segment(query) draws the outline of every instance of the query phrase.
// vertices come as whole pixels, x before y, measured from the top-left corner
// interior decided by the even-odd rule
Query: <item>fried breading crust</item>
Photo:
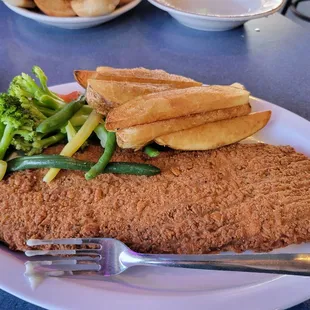
[[[107,237],[116,238],[124,242],[135,251],[153,253],[205,253],[230,250],[239,252],[244,250],[267,251],[290,244],[310,241],[310,160],[305,156],[296,152],[290,147],[282,147],[260,144],[247,145],[238,144],[215,150],[203,152],[185,152],[169,151],[161,153],[158,158],[148,159],[142,153],[119,150],[112,161],[126,161],[150,163],[161,168],[163,173],[152,177],[105,174],[91,181],[86,181],[82,172],[62,171],[49,186],[41,181],[47,170],[24,171],[12,174],[0,183],[0,238],[14,250],[26,250],[25,240],[32,238]],[[77,156],[81,159],[96,160],[102,151],[99,147],[91,146],[87,151]],[[50,149],[51,153],[59,152],[59,148]]]

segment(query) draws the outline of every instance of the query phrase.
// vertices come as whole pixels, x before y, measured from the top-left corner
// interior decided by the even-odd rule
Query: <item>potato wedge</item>
[[[165,84],[170,85],[171,88],[184,88],[203,85],[202,84],[191,79],[186,78],[181,76],[170,74],[162,70],[151,70],[143,68],[125,69],[117,69],[110,67],[98,67],[97,71],[81,70],[75,70],[74,75],[76,80],[82,87],[87,88],[87,79],[94,79],[111,81],[128,82],[151,84]]]
[[[250,104],[247,104],[239,106],[218,110],[202,113],[166,120],[136,126],[119,130],[116,134],[118,145],[122,148],[126,148],[139,149],[160,136],[179,131],[199,126],[211,122],[232,118],[249,114],[251,112],[251,108]]]
[[[168,146],[174,149],[181,150],[209,150],[234,143],[244,139],[252,135],[264,127],[268,122],[271,115],[271,111],[265,111],[263,112],[259,112],[227,120],[217,121],[219,122],[208,123],[200,126],[185,130],[162,136],[155,139],[155,142],[161,145]]]
[[[157,121],[185,116],[237,106],[247,104],[249,100],[249,92],[244,90],[229,86],[216,86],[194,87],[183,89],[170,90],[163,92],[151,94],[133,99],[120,106],[109,113],[106,122],[106,128],[111,131],[116,131],[117,129],[126,128],[138,125],[156,122]]]
[[[5,2],[9,4],[17,7],[28,8],[35,8],[36,6],[36,5],[33,0],[5,0]]]
[[[95,71],[83,70],[74,70],[74,75],[75,79],[82,87],[86,89],[87,88],[87,84],[89,79],[100,79],[99,75],[100,75],[99,73]]]
[[[78,16],[83,17],[92,17],[105,15],[110,13],[113,12],[120,1],[118,0],[99,0],[101,1],[95,0],[71,0],[71,4],[72,8]]]
[[[123,81],[130,82],[144,83],[159,84],[171,84],[175,88],[184,88],[196,86],[200,86],[203,84],[188,78],[174,74],[170,74],[165,71],[161,70],[152,70],[144,68],[121,69],[108,67],[97,67],[97,71],[103,76],[105,80]]]
[[[47,15],[52,16],[61,17],[65,17],[76,16],[76,14],[73,10],[71,6],[71,0],[34,0],[36,5],[40,8],[39,9]]]
[[[90,79],[89,78],[86,94],[88,104],[92,107],[97,110],[98,113],[105,115],[112,109],[117,107],[126,102],[139,96],[171,89],[171,85],[159,84],[130,83],[124,82],[110,81]]]

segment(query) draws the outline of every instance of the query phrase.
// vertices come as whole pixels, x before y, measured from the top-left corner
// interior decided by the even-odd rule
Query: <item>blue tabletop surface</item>
[[[310,33],[279,14],[267,18],[251,21],[243,27],[228,32],[216,33],[201,32],[181,26],[168,15],[143,1],[136,9],[111,22],[95,28],[75,31],[63,30],[42,25],[10,12],[1,2],[0,4],[0,91],[5,91],[11,79],[22,71],[29,72],[34,64],[41,66],[47,73],[50,85],[73,81],[72,69],[94,69],[98,64],[119,67],[134,67],[141,66],[164,69],[170,72],[188,76],[197,80],[212,84],[229,84],[237,81],[245,85],[254,95],[275,103],[310,120],[310,63],[309,59],[310,43]],[[0,309],[21,309],[33,310],[39,308],[22,301],[0,290]],[[293,308],[295,310],[310,309],[309,301]]]

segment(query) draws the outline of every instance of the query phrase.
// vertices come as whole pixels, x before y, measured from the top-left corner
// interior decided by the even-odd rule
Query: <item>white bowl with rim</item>
[[[285,0],[147,0],[155,6],[167,12],[180,23],[188,27],[200,30],[209,31],[223,31],[232,29],[240,26],[249,20],[268,16],[279,11],[284,4]]]

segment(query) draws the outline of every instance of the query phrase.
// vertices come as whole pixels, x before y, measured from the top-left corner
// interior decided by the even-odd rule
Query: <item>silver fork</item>
[[[105,276],[111,276],[119,274],[123,272],[127,269],[134,266],[158,266],[214,270],[236,271],[249,272],[310,276],[310,253],[298,254],[227,254],[184,255],[164,254],[142,254],[134,252],[121,242],[115,239],[105,238],[72,238],[74,239],[28,240],[27,245],[31,246],[52,245],[96,245],[96,249],[56,250],[29,250],[24,253],[29,257],[36,257],[36,261],[30,261],[26,263],[31,265],[31,269],[36,275],[53,276],[64,276],[80,274],[95,274]]]

